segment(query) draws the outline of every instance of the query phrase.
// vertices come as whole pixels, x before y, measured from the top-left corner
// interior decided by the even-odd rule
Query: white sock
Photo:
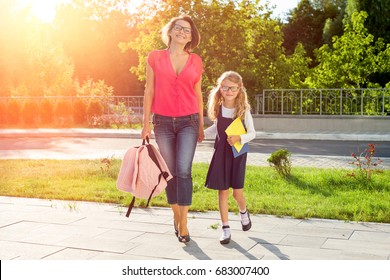
[[[231,236],[230,229],[229,225],[224,225],[222,228],[223,232],[221,237],[220,240],[223,240],[229,238]]]
[[[245,209],[245,212],[241,212],[240,210],[240,214],[241,220],[242,225],[248,225],[250,221],[248,215],[248,213]]]

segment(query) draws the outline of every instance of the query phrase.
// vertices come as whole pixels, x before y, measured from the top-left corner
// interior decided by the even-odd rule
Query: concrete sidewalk
[[[230,212],[232,239],[229,245],[221,245],[218,240],[221,232],[219,216],[218,212],[197,213],[193,212],[189,213],[189,227],[192,240],[188,244],[179,243],[173,231],[171,209],[153,207],[145,209],[135,208],[128,219],[124,215],[126,209],[116,205],[82,202],[47,200],[6,197],[0,197],[0,259],[55,260],[141,260],[145,259],[152,260],[162,259],[169,260],[324,260],[390,260],[390,224],[361,223],[331,220],[311,219],[305,220],[264,215],[252,215],[253,227],[249,232],[242,232],[238,215]]]

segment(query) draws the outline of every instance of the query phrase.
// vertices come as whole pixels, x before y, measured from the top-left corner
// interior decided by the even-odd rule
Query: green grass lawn
[[[248,207],[252,213],[268,214],[301,218],[308,218],[312,217],[334,219],[360,221],[383,222],[390,223],[390,169],[378,174],[374,174],[371,181],[361,180],[347,176],[350,170],[293,167],[290,178],[282,178],[270,167],[247,166],[245,193]],[[0,160],[0,195],[7,196],[28,197],[67,200],[105,202],[127,205],[130,201],[132,196],[116,189],[116,179],[120,166],[120,160],[112,160],[108,166],[99,160]],[[201,211],[218,210],[217,191],[206,189],[204,183],[208,165],[196,163],[193,169],[194,186],[192,211]],[[151,205],[168,207],[164,193],[152,199]],[[230,201],[230,211],[238,212],[237,206],[231,196]],[[142,207],[146,204],[146,200],[136,199],[136,206]]]

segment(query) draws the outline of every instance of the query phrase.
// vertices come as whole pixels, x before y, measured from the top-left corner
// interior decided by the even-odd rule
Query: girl
[[[192,19],[187,14],[179,17],[172,18],[170,22],[166,24],[162,30],[162,39],[168,48],[161,50],[155,50],[149,53],[146,70],[146,83],[144,99],[144,109],[142,138],[151,137],[151,128],[150,124],[152,120],[156,141],[161,153],[173,177],[168,183],[166,190],[167,200],[173,210],[175,234],[180,242],[190,242],[190,237],[187,222],[187,214],[192,201],[193,182],[192,177],[192,164],[197,143],[202,141],[204,137],[203,130],[203,102],[201,88],[201,83],[203,70],[202,59],[191,51],[200,43],[200,34]]]
[[[204,132],[207,138],[215,137],[214,152],[207,175],[205,186],[212,189],[218,190],[220,217],[221,215],[223,233],[220,239],[220,244],[226,244],[230,242],[231,236],[228,220],[228,206],[229,188],[233,188],[233,196],[237,203],[240,211],[242,230],[246,231],[251,228],[251,221],[248,212],[243,191],[247,156],[247,152],[235,158],[232,151],[232,146],[237,142],[244,144],[254,139],[256,135],[245,88],[242,81],[242,78],[237,72],[229,71],[222,74],[217,82],[217,86],[211,91],[208,102],[208,116],[215,123]],[[235,135],[227,136],[225,129],[237,118],[241,118],[248,133],[241,135]]]

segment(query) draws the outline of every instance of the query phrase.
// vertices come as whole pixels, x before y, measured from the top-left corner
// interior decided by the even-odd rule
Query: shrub
[[[267,160],[269,163],[271,167],[275,168],[278,174],[285,177],[290,175],[291,169],[291,160],[290,162],[291,153],[286,149],[281,149],[272,153],[270,157]]]
[[[53,103],[48,100],[49,99],[44,99],[40,104],[40,122],[45,125],[51,124],[53,121],[53,117],[54,107]]]
[[[72,106],[70,101],[66,100],[62,100],[58,102],[55,109],[55,116],[57,120],[57,124],[61,126],[63,126],[68,124],[71,122],[72,114]]]
[[[8,103],[8,107],[7,114],[8,123],[12,125],[17,125],[20,121],[21,105],[18,101],[13,99]]]
[[[7,106],[5,102],[0,102],[0,125],[5,125],[7,122]]]
[[[355,160],[355,161],[349,163],[351,164],[355,166],[356,166],[360,176],[358,176],[353,172],[347,175],[353,177],[357,177],[368,180],[371,180],[371,176],[373,172],[380,172],[380,170],[376,170],[375,168],[379,166],[382,162],[383,161],[379,158],[374,158],[376,150],[377,145],[375,144],[368,144],[368,148],[365,149],[362,153],[358,154],[352,153],[351,157],[352,156]]]
[[[32,126],[36,124],[38,122],[39,116],[39,112],[38,107],[39,109],[37,102],[33,100],[27,100],[24,104],[22,110],[22,116],[24,125],[28,126]]]
[[[87,117],[87,106],[84,100],[78,98],[78,99],[75,100],[73,104],[73,119],[76,124],[85,124]]]
[[[98,100],[94,100],[89,103],[89,105],[87,111],[88,120],[91,122],[92,119],[94,119],[98,118],[103,114],[104,108],[100,101]]]

